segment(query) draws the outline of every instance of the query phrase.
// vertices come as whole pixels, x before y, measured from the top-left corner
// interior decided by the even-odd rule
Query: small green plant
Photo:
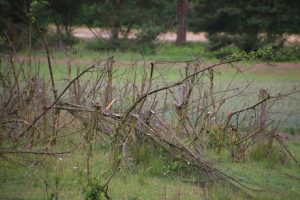
[[[87,50],[100,51],[107,50],[109,49],[108,42],[109,41],[101,40],[94,40],[87,42],[85,47]]]
[[[59,195],[61,188],[61,178],[57,172],[57,171],[53,174],[48,167],[46,167],[45,176],[43,181],[44,185],[45,188],[44,188],[47,200],[57,200],[59,199]],[[57,168],[55,169],[57,170]]]
[[[227,131],[222,130],[222,128],[220,127],[214,127],[210,129],[208,133],[208,147],[213,150],[220,154],[223,149],[226,149],[231,151],[234,147],[234,146],[236,139],[233,134]]]
[[[288,127],[290,128],[286,128],[283,130],[287,133],[292,134],[290,135],[295,135],[300,132],[300,130],[296,128],[292,127]]]
[[[189,176],[196,178],[202,177],[201,176],[202,174],[197,172],[200,172],[196,170],[196,172],[189,162],[185,162],[179,157],[176,158],[166,157],[164,161],[163,172],[165,173],[162,175],[167,176],[171,176],[175,174],[177,175],[179,174]]]
[[[4,36],[3,38],[0,34],[0,49],[1,51],[4,50],[5,45],[5,41]]]
[[[216,58],[221,59],[227,56],[229,56],[233,54],[238,53],[241,51],[240,49],[232,45],[224,47],[223,47],[219,49],[212,52],[212,53]]]
[[[271,43],[267,44],[260,48],[259,49],[247,52],[245,51],[241,51],[233,52],[230,58],[242,60],[257,61],[270,61],[274,62],[289,61],[296,61],[300,59],[299,54],[300,50],[299,46],[295,45],[291,46],[281,47],[276,41],[275,43]]]
[[[256,161],[264,161],[266,162],[268,167],[272,167],[276,165],[277,164],[285,164],[287,160],[286,154],[283,151],[280,147],[273,145],[269,143],[258,143],[252,150],[249,155],[251,160]]]
[[[130,52],[137,52],[143,54],[150,55],[155,54],[155,49],[156,45],[154,43],[150,42],[145,42],[137,40],[122,38],[123,39],[113,40],[97,40],[89,41],[86,45],[86,49],[96,51],[111,51]]]
[[[79,41],[80,40],[71,35],[61,34],[63,33],[59,33],[55,34],[52,34],[48,36],[48,40],[49,46],[54,47],[68,46],[72,46],[78,43]]]
[[[133,149],[132,153],[132,157],[134,161],[134,166],[138,167],[135,169],[140,169],[148,174],[152,176],[158,176],[162,175],[162,172],[164,168],[165,164],[163,161],[164,157],[165,158],[163,154],[160,150],[161,149],[155,149],[155,147],[144,143],[145,144],[137,144]]]
[[[108,187],[106,186],[101,185],[100,181],[94,178],[95,179],[90,180],[90,182],[85,186],[83,191],[84,195],[84,199],[87,200],[99,200],[110,199],[107,194],[107,191]]]
[[[136,148],[135,146],[133,154],[136,164],[139,165],[143,165],[148,166],[150,164],[152,155],[150,154],[153,154],[152,150],[150,146],[146,144],[142,144],[140,145],[136,145]]]

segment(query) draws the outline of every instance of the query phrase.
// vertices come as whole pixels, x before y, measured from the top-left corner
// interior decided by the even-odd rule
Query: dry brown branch
[[[73,83],[90,70],[96,67],[96,65],[91,65],[84,70],[71,81],[69,83],[63,90],[57,98],[57,99],[54,100],[41,114],[36,117],[35,118],[31,124],[30,124],[26,130],[22,132],[19,136],[20,137],[24,136],[38,121],[52,108],[61,98]],[[101,62],[100,60],[99,62]]]
[[[79,134],[80,140],[76,147],[87,147],[86,162],[88,180],[92,179],[92,173],[90,161],[96,139],[102,138],[113,144],[112,153],[118,152],[121,156],[116,158],[117,166],[112,172],[111,176],[104,185],[106,192],[110,181],[120,168],[131,162],[134,158],[133,149],[142,142],[162,148],[173,158],[178,159],[196,172],[207,177],[209,181],[219,181],[233,185],[243,190],[259,191],[245,185],[237,179],[223,172],[207,155],[212,134],[223,134],[229,137],[228,142],[224,144],[224,149],[229,151],[233,157],[257,141],[252,139],[261,131],[271,124],[266,123],[260,129],[256,123],[256,107],[268,101],[280,99],[296,92],[296,90],[275,96],[268,95],[252,105],[240,101],[244,106],[235,111],[231,111],[226,117],[227,109],[224,105],[243,96],[251,83],[233,89],[232,80],[218,89],[215,82],[214,69],[220,65],[233,63],[238,60],[226,61],[204,67],[200,65],[200,59],[185,61],[158,61],[150,63],[150,71],[145,67],[149,63],[144,61],[144,70],[140,78],[137,63],[125,64],[129,67],[120,73],[112,70],[111,57],[100,61],[104,66],[100,68],[93,64],[80,71],[80,65],[77,66],[77,76],[71,80],[71,60],[68,61],[69,73],[67,86],[63,88],[60,94],[53,95],[48,90],[43,105],[49,105],[41,112],[41,107],[34,108],[34,98],[23,95],[21,87],[19,96],[23,98],[19,100],[11,91],[19,87],[17,82],[21,73],[17,68],[14,72],[10,69],[6,72],[11,80],[8,84],[6,94],[13,96],[9,100],[10,106],[17,102],[22,114],[31,110],[31,117],[39,113],[34,119],[20,116],[10,108],[1,114],[1,128],[17,132],[21,130],[20,139],[32,128],[32,134],[25,138],[30,140],[31,136],[41,135],[47,131],[47,113],[52,109],[61,111],[61,126],[55,127],[63,133],[59,137],[55,134],[54,139]],[[160,69],[161,66],[168,67],[186,67],[185,74],[181,74],[180,81],[170,82],[164,77],[168,72],[167,68]],[[11,149],[5,150],[0,150],[0,155],[9,154],[34,154],[57,155],[64,152],[31,151]],[[37,81],[32,81],[26,85],[26,89],[30,95],[36,91],[35,85]],[[22,102],[26,97],[31,104],[26,104],[26,110],[22,108]],[[39,144],[36,138],[35,141],[31,141],[32,146]],[[71,131],[71,134],[64,134],[65,130]],[[50,103],[45,100],[55,97]],[[64,95],[68,89],[71,95]],[[81,77],[89,71],[89,76]],[[254,111],[255,121],[251,120]],[[41,140],[49,139],[42,135]],[[43,124],[37,123],[43,118]],[[54,82],[53,75],[50,74],[52,81]],[[5,104],[9,98],[4,98]],[[176,127],[181,122],[181,128]],[[52,93],[56,88],[52,86]],[[50,61],[50,55],[48,51],[48,58]],[[182,98],[177,98],[180,93]],[[66,97],[62,102],[62,97]]]
[[[286,151],[295,162],[297,164],[299,164],[299,162],[296,158],[291,152],[287,146],[278,136],[274,136],[274,137],[285,151]]]
[[[27,154],[44,155],[55,156],[68,154],[72,153],[69,151],[59,152],[43,151],[30,151],[20,150],[10,149],[6,149],[0,148],[0,154]]]
[[[198,71],[188,76],[182,80],[172,84],[155,89],[151,91],[140,96],[134,103],[131,107],[129,107],[125,113],[124,118],[128,117],[129,113],[133,111],[138,104],[143,100],[149,96],[158,92],[172,88],[178,86],[182,84],[189,79],[203,72],[221,65],[230,63],[234,62],[238,62],[238,60],[233,60],[235,61],[227,61],[212,65]],[[155,62],[158,63],[160,62]]]
[[[275,96],[267,95],[261,100],[256,103],[252,105],[241,109],[233,112],[229,113],[226,120],[224,128],[226,128],[229,124],[232,117],[237,114],[250,110],[254,109],[260,105],[270,100],[279,99],[283,98],[292,94],[299,92],[298,90],[291,90],[293,91],[289,91],[283,94],[279,94]]]

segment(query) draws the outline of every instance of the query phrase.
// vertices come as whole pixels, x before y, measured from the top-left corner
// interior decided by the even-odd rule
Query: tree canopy
[[[286,33],[300,33],[300,1],[296,0],[216,0],[218,1],[203,0],[194,2],[192,13],[190,17],[190,28],[194,31],[206,31],[212,40],[214,40],[214,48],[228,44],[233,43],[246,50],[250,50],[258,48],[262,44],[276,39],[283,36]]]
[[[20,38],[16,35],[23,33],[15,30],[21,30],[33,20],[37,25],[44,27],[51,24],[55,25],[58,33],[65,34],[71,37],[72,26],[77,25],[84,25],[90,28],[97,27],[107,29],[110,33],[110,40],[119,40],[121,35],[126,39],[130,31],[134,30],[137,34],[137,41],[145,41],[150,42],[154,40],[159,33],[170,30],[176,30],[176,24],[181,41],[185,42],[185,30],[197,32],[202,31],[206,32],[210,41],[209,45],[210,49],[217,49],[224,46],[233,44],[246,51],[255,50],[268,43],[278,41],[278,44],[282,44],[285,34],[300,33],[300,1],[296,0],[217,0],[213,1],[209,0],[136,0],[78,0],[74,1],[70,0],[0,0],[0,36],[3,38],[6,33],[13,38]],[[187,12],[188,13],[187,20],[184,19]]]
[[[159,0],[130,0],[132,1],[120,0],[107,1],[101,0],[94,0],[88,2],[84,4],[83,8],[82,23],[83,23],[90,27],[98,27],[109,28],[111,31],[111,35],[113,39],[117,39],[120,32],[126,37],[133,27],[134,28],[142,30],[140,36],[147,37],[156,37],[158,32],[159,33],[164,30],[164,28],[173,22],[175,14],[175,6],[172,0],[161,1]]]

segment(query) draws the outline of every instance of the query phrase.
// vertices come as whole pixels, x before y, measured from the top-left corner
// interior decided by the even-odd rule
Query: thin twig
[[[51,104],[51,105],[46,108],[39,116],[35,117],[35,118],[31,124],[30,124],[26,130],[22,132],[19,136],[20,137],[24,136],[38,121],[52,108],[60,99],[72,84],[83,75],[90,70],[96,67],[96,65],[92,65],[84,70],[71,81],[69,83],[64,89],[61,93]],[[108,57],[107,59],[109,59]]]

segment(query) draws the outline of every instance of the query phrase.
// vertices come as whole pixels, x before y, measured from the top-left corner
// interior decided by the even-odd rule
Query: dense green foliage
[[[276,40],[280,40],[284,34],[299,33],[300,31],[300,2],[296,0],[276,0],[266,1],[252,0],[248,1],[244,0],[240,1],[222,0],[214,1],[204,0],[199,3],[195,3],[190,15],[190,28],[196,31],[207,31],[211,42],[211,49],[216,49],[233,43],[242,49],[248,51],[257,49],[265,44]]]
[[[277,61],[300,61],[300,48],[296,45],[285,45],[285,34],[300,33],[299,4],[296,0],[229,1],[189,0],[189,30],[208,32],[210,43],[185,43],[179,47],[172,43],[155,42],[158,34],[176,29],[176,0],[6,0],[0,0],[0,53],[4,50],[10,53],[0,57],[0,89],[2,98],[0,128],[0,199],[84,199],[88,200],[121,199],[298,199],[300,194],[299,170],[300,146],[298,134],[300,129],[299,114],[300,105],[297,100],[300,96],[298,89],[300,70],[294,63],[273,63]],[[261,107],[254,106],[269,93],[258,99],[257,92],[264,87],[275,99],[267,104],[267,122],[272,123],[261,129],[260,125]],[[72,33],[74,26],[86,26],[93,31],[97,39],[91,40],[79,39]],[[199,90],[189,93],[192,97],[185,108],[176,99],[189,98],[184,96],[186,89],[194,87]],[[219,59],[227,63],[216,69],[206,68]],[[152,93],[161,87],[169,90],[171,96]],[[197,79],[190,82],[189,70],[193,63]],[[246,186],[234,188],[228,183],[234,180]],[[235,118],[228,118],[232,122],[227,129],[226,117],[233,113]],[[211,172],[218,171],[225,172],[221,179]],[[97,31],[108,32],[108,37],[103,38]],[[195,110],[202,110],[198,120],[195,114]],[[289,91],[286,101],[280,94]],[[267,137],[263,139],[256,134],[264,132]],[[141,102],[135,101],[144,96],[149,99]],[[143,106],[153,102],[148,111]],[[85,69],[91,65],[90,71],[83,75]],[[169,87],[175,82],[179,89]],[[239,62],[227,64],[228,59]],[[37,118],[42,111],[48,114]],[[270,61],[270,66],[259,62]],[[32,121],[32,127],[23,132]],[[261,193],[253,190],[248,188],[261,189]],[[192,114],[185,117],[185,110]],[[137,109],[128,109],[133,104]],[[250,114],[241,114],[248,109]],[[197,58],[197,62],[188,61]],[[189,124],[184,122],[186,117]],[[164,106],[160,105],[164,99]]]
[[[90,1],[85,3],[82,8],[81,22],[91,28],[96,27],[100,27],[106,29],[110,36],[110,40],[105,45],[105,49],[115,49],[116,47],[124,49],[134,45],[143,47],[151,45],[151,42],[162,32],[167,31],[174,22],[175,15],[174,0],[160,1],[156,0],[146,1],[137,0],[127,1],[104,1],[98,0],[96,1]],[[129,34],[133,29],[138,30],[135,41],[129,40],[128,39]],[[98,35],[96,34],[97,38],[103,39]],[[119,39],[121,35],[123,39]]]
[[[52,20],[55,24],[57,26],[57,30],[60,34],[61,31],[59,27],[59,25],[63,25],[65,33],[68,35],[72,34],[71,33],[71,26],[75,24],[79,15],[81,10],[80,10],[83,0],[78,0],[74,1],[70,0],[48,0],[50,8],[52,12]]]
[[[0,47],[5,43],[7,43],[7,38],[9,38],[9,40],[14,42],[15,46],[19,45],[18,44],[18,43],[26,41],[26,36],[24,33],[28,24],[28,21],[29,17],[27,13],[30,8],[30,1],[28,0],[18,0],[12,1],[4,0],[0,0],[0,40],[4,41],[0,43]]]
[[[157,0],[152,0],[148,1],[142,0],[115,0],[111,1],[99,0],[76,1],[66,0],[18,0],[14,1],[4,0],[0,0],[0,35],[2,43],[9,39],[16,45],[21,41],[25,42],[28,38],[29,26],[34,29],[33,33],[37,32],[34,39],[38,39],[40,30],[50,25],[55,25],[57,34],[65,34],[71,37],[72,27],[75,25],[85,25],[90,28],[99,27],[105,29],[109,33],[110,41],[105,44],[105,49],[123,48],[125,46],[139,46],[138,50],[151,46],[159,33],[174,30],[177,22],[176,15],[176,0],[169,0],[165,1]],[[244,1],[240,1],[220,0],[216,1],[202,0],[190,0],[189,5],[188,16],[187,18],[189,31],[204,31],[208,33],[209,45],[209,50],[216,50],[228,45],[232,45],[236,46],[240,49],[247,51],[256,50],[267,44],[277,41],[277,45],[280,49],[285,41],[287,34],[300,33],[300,3],[296,0],[282,0],[260,1],[256,0]],[[135,32],[137,37],[133,40],[128,37],[130,32]],[[95,33],[99,39],[104,39]],[[33,22],[33,26],[29,25]]]

